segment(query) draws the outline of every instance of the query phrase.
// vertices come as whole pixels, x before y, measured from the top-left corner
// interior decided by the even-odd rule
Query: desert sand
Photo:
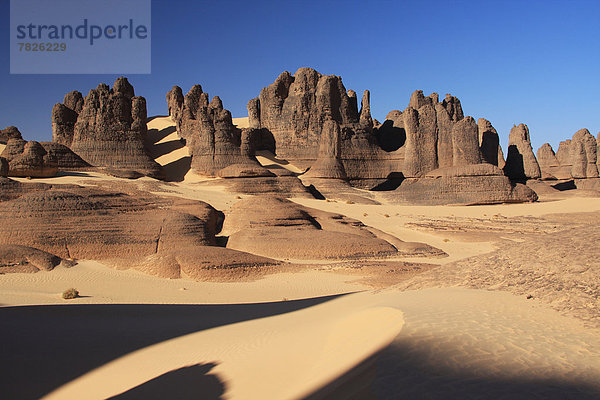
[[[32,274],[0,274],[0,336],[7,345],[3,357],[6,367],[0,377],[0,386],[6,398],[86,399],[189,398],[225,399],[376,398],[553,398],[600,398],[600,322],[598,318],[598,272],[592,266],[598,254],[592,241],[600,214],[600,198],[584,193],[561,197],[542,197],[535,203],[476,206],[398,206],[371,192],[378,204],[357,204],[340,200],[292,199],[296,204],[349,217],[406,242],[421,242],[445,251],[448,257],[391,257],[369,260],[286,260],[290,265],[228,280],[199,282],[188,279],[162,279],[133,270],[119,270],[96,260],[78,260],[78,265]],[[180,140],[169,117],[155,117],[148,122],[152,157],[179,181],[162,182],[145,177],[133,181],[109,176],[99,171],[63,172],[54,178],[15,180],[116,188],[136,188],[156,195],[206,201],[227,215],[235,203],[249,196],[230,192],[220,179],[203,177],[189,170],[189,150]],[[263,166],[276,165],[298,174],[304,170],[263,150],[256,157]],[[60,294],[69,287],[78,288],[81,297],[67,301]],[[233,119],[239,127],[247,123],[247,118]],[[537,250],[537,264],[527,262]]]

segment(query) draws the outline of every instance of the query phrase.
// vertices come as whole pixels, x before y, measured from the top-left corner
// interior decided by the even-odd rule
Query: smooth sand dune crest
[[[345,296],[310,308],[272,317],[238,323],[191,334],[157,344],[128,354],[84,375],[49,394],[44,399],[82,398],[101,399],[114,396],[169,372],[191,365],[211,363],[217,365],[210,371],[225,385],[224,399],[290,399],[303,398],[338,378],[389,344],[399,333],[403,324],[402,313],[394,308],[379,306],[377,297],[367,293]]]
[[[240,117],[238,118],[232,118],[232,121],[234,125],[241,129],[245,128],[249,128],[249,118],[247,117]]]

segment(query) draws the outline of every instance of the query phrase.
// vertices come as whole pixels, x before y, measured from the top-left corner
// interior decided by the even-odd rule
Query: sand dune
[[[0,144],[0,154],[3,152],[6,147],[6,145],[4,144]]]
[[[239,128],[248,128],[249,126],[249,118],[247,117],[240,117],[238,118],[232,118],[233,124],[237,126]]]

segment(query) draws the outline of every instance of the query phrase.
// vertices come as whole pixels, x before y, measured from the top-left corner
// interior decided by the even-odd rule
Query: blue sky
[[[292,72],[303,66],[310,66],[322,73],[340,75],[347,89],[370,90],[372,115],[382,122],[389,110],[406,108],[411,92],[419,88],[425,92],[452,93],[461,100],[465,114],[489,119],[499,132],[505,150],[511,125],[523,122],[529,126],[535,150],[546,141],[556,149],[559,141],[571,137],[579,128],[588,128],[595,137],[600,130],[600,36],[598,32],[600,1],[431,1],[423,2],[303,1],[273,2],[152,0],[152,75],[127,75],[138,95],[146,96],[149,115],[166,114],[165,93],[176,83],[185,91],[198,82],[211,96],[219,95],[234,117],[246,116],[246,103],[285,70]],[[68,91],[79,90],[84,94],[101,82],[112,84],[118,75],[9,75],[9,0],[0,0],[0,14],[4,20],[0,27],[2,57],[0,75],[0,126],[17,125],[27,140],[51,140],[50,112],[54,103],[59,102]]]

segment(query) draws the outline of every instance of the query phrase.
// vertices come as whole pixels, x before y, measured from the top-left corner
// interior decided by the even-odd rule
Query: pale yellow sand
[[[6,145],[2,144],[0,144],[0,154],[3,152],[6,147]]]
[[[249,118],[247,117],[241,117],[239,118],[232,118],[233,124],[237,126],[239,128],[248,128],[249,126]]]
[[[77,288],[83,297],[72,300],[67,304],[198,304],[250,303],[299,299],[365,290],[366,286],[347,281],[356,280],[356,276],[348,276],[320,271],[310,271],[302,273],[286,273],[269,275],[260,280],[249,282],[215,283],[178,279],[171,280],[154,277],[134,270],[116,270],[108,267],[97,261],[80,261],[77,266],[70,268],[59,267],[49,272],[44,271],[33,274],[12,274],[0,275],[0,303],[4,306],[30,304],[66,304],[60,295],[65,290],[71,287]]]
[[[256,152],[256,157],[259,162],[262,166],[269,167],[273,166],[282,167],[288,170],[297,174],[301,174],[305,171],[294,165],[290,163],[285,160],[279,159],[270,152],[268,151],[262,150]]]
[[[300,399],[339,377],[392,341],[381,353],[370,391],[379,398],[497,398],[501,396],[527,398],[567,398],[580,391],[600,389],[600,336],[595,332],[583,329],[578,321],[563,316],[534,301],[504,293],[462,289],[427,289],[407,292],[387,291],[376,293],[365,292],[346,296],[300,311],[201,331],[153,345],[125,355],[72,381],[45,398],[49,399],[76,398],[100,399],[118,394],[168,372],[199,363],[215,363],[211,372],[225,387],[225,399]]]

